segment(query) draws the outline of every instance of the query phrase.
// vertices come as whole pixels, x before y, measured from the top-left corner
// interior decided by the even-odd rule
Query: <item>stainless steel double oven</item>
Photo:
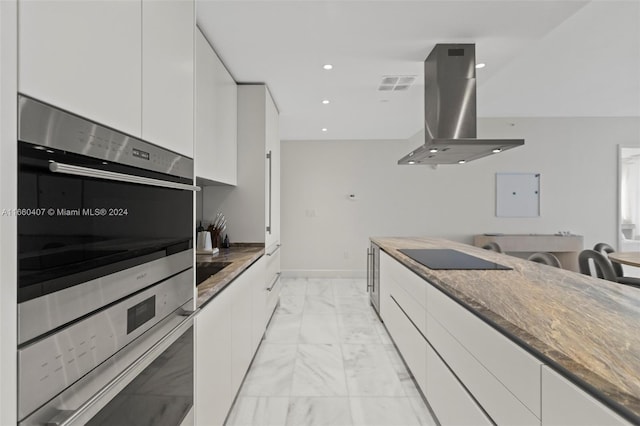
[[[193,190],[193,160],[179,155],[25,96],[19,96],[18,253],[18,416],[20,424],[62,424],[175,425],[192,423],[193,389]]]

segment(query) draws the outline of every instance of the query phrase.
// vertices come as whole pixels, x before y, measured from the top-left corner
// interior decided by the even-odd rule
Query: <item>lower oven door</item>
[[[195,312],[187,316],[171,316],[132,343],[21,422],[20,425],[136,425],[193,425],[194,378],[193,373],[194,348],[193,319]]]

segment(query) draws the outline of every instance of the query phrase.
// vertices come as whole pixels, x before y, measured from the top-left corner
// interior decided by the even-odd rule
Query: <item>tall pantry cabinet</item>
[[[221,210],[229,220],[227,228],[230,239],[236,242],[250,242],[265,243],[265,248],[279,243],[280,237],[280,163],[279,114],[266,85],[262,84],[238,84],[237,89],[237,187],[213,186],[204,188],[204,203],[205,217],[215,215],[216,210]]]
[[[275,307],[279,290],[280,263],[280,162],[279,113],[266,84],[238,84],[237,89],[237,186],[208,186],[203,188],[204,217],[214,217],[217,211],[221,211],[228,218],[227,231],[231,242],[252,242],[265,244],[266,266],[264,295],[267,308],[265,314],[268,318]]]

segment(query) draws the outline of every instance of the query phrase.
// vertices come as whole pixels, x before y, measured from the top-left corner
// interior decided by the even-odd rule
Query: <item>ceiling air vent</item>
[[[383,77],[378,89],[380,91],[404,91],[408,90],[411,85],[416,81],[416,75],[400,75],[398,76],[383,76]]]

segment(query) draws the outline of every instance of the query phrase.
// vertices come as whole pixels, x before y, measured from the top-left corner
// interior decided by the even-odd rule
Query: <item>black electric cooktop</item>
[[[465,253],[450,249],[400,249],[399,251],[419,263],[433,270],[511,270],[512,268],[504,266],[500,264],[488,261]]]

